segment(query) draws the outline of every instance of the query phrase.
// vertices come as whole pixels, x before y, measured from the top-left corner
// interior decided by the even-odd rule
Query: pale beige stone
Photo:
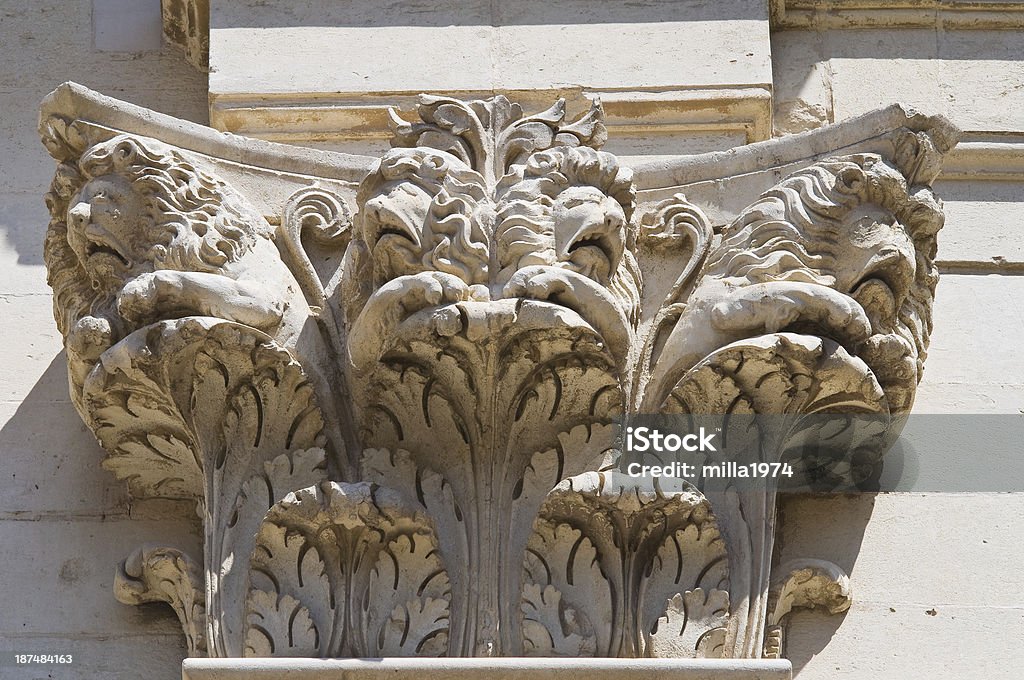
[[[397,103],[410,113],[420,91],[448,92],[466,99],[502,92],[537,111],[561,95],[578,111],[597,98],[605,101],[608,125],[619,135],[658,136],[662,149],[707,151],[732,147],[722,136],[739,136],[741,143],[766,139],[771,135],[771,69],[767,14],[764,4],[751,0],[610,3],[522,1],[511,3],[449,1],[382,5],[371,1],[290,7],[287,3],[236,2],[212,4],[210,39],[211,69],[210,89],[211,123],[217,128],[269,140],[302,144],[316,143],[347,150],[371,140],[386,141],[386,108]],[[394,63],[415,64],[413,68],[394,69]]]
[[[103,454],[84,425],[74,426],[59,338],[50,319],[51,298],[46,291],[42,246],[46,217],[39,197],[52,172],[52,162],[34,139],[36,104],[57,82],[70,78],[146,107],[200,123],[208,116],[206,75],[186,65],[175,49],[135,55],[100,53],[91,49],[91,0],[1,2],[0,143],[5,171],[0,178],[0,292],[12,302],[0,308],[0,324],[5,372],[0,381],[0,458],[4,459],[3,524],[21,533],[6,533],[4,594],[12,603],[0,618],[14,623],[2,646],[75,652],[77,662],[70,668],[0,669],[1,677],[178,678],[185,642],[171,609],[123,607],[109,597],[115,563],[145,541],[172,542],[177,531],[167,518],[124,531],[152,502],[125,498],[122,482],[96,467]],[[808,125],[832,108],[826,68],[831,57],[879,60],[880,66],[864,74],[901,82],[909,77],[898,61],[944,56],[975,65],[982,78],[970,84],[971,68],[925,70],[921,77],[949,79],[944,89],[905,82],[925,111],[941,111],[953,97],[952,113],[974,110],[977,126],[948,157],[934,192],[947,202],[937,261],[943,276],[938,288],[929,361],[915,400],[915,412],[1019,414],[1024,394],[1014,341],[1023,333],[1017,265],[1021,155],[1012,105],[1002,112],[995,106],[1017,82],[999,77],[1000,69],[1013,73],[1019,58],[1019,21],[983,22],[1021,11],[1010,3],[915,0],[900,10],[891,3],[855,0],[804,12],[806,30],[775,30],[771,47],[776,122],[786,100],[806,104]],[[846,614],[797,610],[790,621],[786,650],[804,680],[873,677],[897,680],[922,676],[1016,680],[1020,663],[1021,613],[1018,592],[1020,494],[961,494],[943,496],[889,495],[878,498],[872,513],[830,497],[782,518],[781,527],[796,522],[806,539],[784,536],[785,558],[809,556],[834,560],[852,571],[857,602]],[[646,126],[634,117],[617,126],[611,93],[604,92],[610,138],[603,150],[617,154],[621,166],[642,167],[635,155],[673,155],[740,146],[747,141],[748,108],[730,109],[724,97],[709,97],[692,125],[683,104],[662,103],[669,115]],[[207,158],[207,163],[277,225],[290,196],[309,183],[301,176],[281,183],[253,179],[266,171]],[[691,187],[666,186],[656,202],[681,191],[720,227],[791,170],[782,168],[743,189],[734,176],[709,200]],[[254,107],[251,120],[280,113],[259,134],[281,141],[319,134],[314,115],[330,136],[329,109],[312,107],[306,113],[294,102],[239,100],[238,108]],[[358,107],[338,126],[374,136],[365,142],[301,142],[379,157],[389,146],[383,124],[365,124]],[[49,584],[49,566],[78,556],[101,566],[80,577],[77,588],[25,588],[36,578]],[[965,459],[973,472],[995,465],[983,452],[967,451],[961,460],[921,456],[927,472],[961,480]],[[295,22],[340,21],[315,9],[328,3],[265,3],[260,12],[292,13]],[[644,289],[657,298],[679,272],[652,269]],[[555,92],[511,94],[531,112],[547,107]],[[842,92],[870,98],[879,81],[852,82]],[[186,147],[187,141],[112,124],[117,129]],[[124,542],[74,540],[99,528]],[[940,52],[905,31],[909,29],[947,43]],[[356,176],[350,188],[330,186],[354,208]],[[737,39],[722,63],[746,55],[745,42]],[[97,612],[85,626],[67,626],[85,608]],[[589,105],[568,91],[570,118]],[[404,99],[382,94],[375,112],[383,122],[385,105]],[[820,41],[823,26],[855,28]],[[22,609],[32,612],[32,630],[19,629]],[[241,6],[238,19],[260,21],[249,6]],[[852,530],[843,518],[860,520],[867,531]],[[985,128],[1007,121],[1002,133],[987,134]],[[175,516],[190,517],[193,509],[184,503]],[[41,528],[61,524],[72,528],[58,533]],[[632,110],[657,117],[655,106]],[[977,102],[965,109],[959,91]],[[672,67],[685,80],[686,62]],[[414,112],[410,97],[402,115]]]
[[[922,676],[1012,680],[1024,656],[1019,646],[992,644],[1001,634],[1020,635],[1024,630],[1024,589],[1016,566],[1019,562],[1019,517],[1024,504],[1023,494],[909,493],[813,495],[784,498],[779,509],[783,517],[779,559],[783,561],[810,554],[835,562],[850,574],[856,600],[847,612],[834,617],[821,610],[795,610],[789,622],[787,657],[792,660],[797,677],[854,679],[866,673],[887,680]],[[908,576],[893,578],[894,565],[910,568]],[[978,565],[999,578],[976,579]],[[902,640],[897,649],[886,648],[884,640]],[[944,655],[932,653],[936,645],[956,652]],[[989,649],[991,654],[975,655],[969,651],[978,647]],[[970,555],[969,559],[956,559],[955,555]]]
[[[1016,29],[1024,25],[1024,12],[1018,2],[998,0],[912,0],[904,2],[894,2],[888,0],[770,0],[769,5],[773,28],[875,28],[879,27],[896,28],[921,27],[951,29]]]
[[[497,679],[583,677],[601,680],[615,678],[657,680],[788,680],[793,676],[788,661],[768,660],[571,659],[422,659],[413,661],[398,659],[366,660],[323,660],[291,659],[226,660],[188,659],[183,666],[183,680],[237,680],[252,678],[258,680],[300,679],[347,680],[358,678],[414,678],[467,680],[484,677]]]
[[[209,0],[161,0],[161,14],[163,35],[165,40],[183,49],[188,62],[198,69],[206,71],[209,61],[210,5]]]
[[[613,469],[620,454],[616,418],[636,413],[730,414],[738,402],[750,413],[810,414],[836,403],[892,418],[909,412],[930,337],[935,238],[944,217],[929,188],[957,134],[947,123],[895,107],[830,130],[643,169],[650,196],[683,182],[697,194],[709,177],[747,203],[718,235],[700,205],[682,195],[638,203],[632,172],[601,147],[608,134],[600,104],[572,120],[562,100],[534,115],[502,96],[466,102],[443,96],[421,96],[415,123],[391,113],[394,148],[372,165],[360,157],[305,151],[292,158],[283,146],[226,138],[65,85],[45,101],[39,130],[59,165],[47,199],[51,217],[45,254],[68,358],[72,401],[109,455],[104,463],[137,497],[194,500],[204,522],[203,555],[146,545],[129,556],[117,574],[116,591],[122,602],[169,602],[183,625],[191,655],[238,657],[564,656],[701,658],[778,656],[783,646],[781,622],[791,607],[823,604],[838,612],[849,603],[842,575],[819,562],[785,571],[776,590],[768,573],[775,531],[775,484],[752,490],[635,478]],[[644,291],[645,273],[676,271],[670,290]],[[772,188],[751,190],[784,167],[793,173]],[[877,436],[859,447],[881,457],[889,439]],[[785,450],[785,439],[763,444],[772,461]],[[234,167],[230,177],[256,176],[236,188],[217,171]],[[259,185],[273,189],[257,206],[247,198]],[[169,146],[144,134],[160,134],[186,146]]]

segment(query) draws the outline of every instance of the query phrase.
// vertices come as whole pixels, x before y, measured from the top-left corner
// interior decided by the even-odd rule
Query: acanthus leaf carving
[[[529,580],[542,590],[553,586],[562,598],[546,598],[545,606],[558,605],[562,628],[566,625],[565,612],[572,612],[572,618],[595,627],[596,656],[648,656],[672,648],[672,655],[697,656],[698,651],[724,651],[718,646],[699,646],[706,632],[723,631],[729,610],[728,556],[707,501],[695,488],[680,480],[670,488],[612,471],[602,473],[589,472],[563,481],[552,490],[540,511],[529,546],[529,556],[525,564]],[[525,600],[524,611],[538,607],[537,600]],[[527,619],[537,624],[545,618],[533,613]],[[557,639],[558,630],[548,630],[552,639]]]
[[[154,602],[164,602],[171,606],[178,618],[184,632],[189,657],[204,656],[207,652],[205,625],[205,587],[202,568],[192,557],[179,549],[159,546],[145,545],[136,549],[122,563],[115,577],[114,592],[117,599],[124,604],[135,605]]]
[[[786,619],[795,608],[821,608],[834,615],[846,611],[853,604],[849,577],[841,567],[825,560],[801,559],[787,562],[781,565],[773,576],[769,596],[769,609],[764,654],[768,658],[782,658],[785,638],[784,629]]]
[[[267,336],[253,329],[213,319],[191,317],[142,328],[106,352],[84,385],[84,400],[99,439],[112,453],[106,465],[124,476],[136,495],[182,497],[197,499],[206,525],[217,529],[206,534],[208,641],[211,651],[228,648],[240,623],[241,609],[236,605],[254,530],[266,509],[292,489],[323,479],[326,473],[323,427],[312,389],[297,362]]]
[[[248,598],[247,652],[252,655],[273,655],[274,648],[294,641],[292,619],[301,612],[306,655],[327,657],[348,656],[367,657],[437,655],[447,652],[450,589],[447,573],[440,559],[433,529],[420,512],[406,505],[397,493],[368,483],[350,484],[327,482],[291,493],[269,510],[259,530],[251,567],[251,588]]]
[[[192,653],[219,656],[364,656],[503,655],[753,657],[780,651],[782,609],[800,599],[797,586],[769,589],[775,525],[775,484],[750,489],[727,481],[638,480],[618,470],[635,459],[622,449],[621,428],[641,416],[733,418],[721,435],[762,462],[789,462],[803,479],[860,481],[871,474],[912,404],[928,346],[941,206],[929,188],[956,133],[941,120],[910,116],[832,158],[806,158],[722,226],[708,219],[695,182],[681,186],[646,167],[638,196],[632,171],[601,148],[607,136],[600,103],[572,122],[562,101],[532,116],[503,96],[475,102],[423,96],[414,123],[393,116],[394,148],[351,181],[273,166],[271,149],[238,191],[212,169],[249,166],[184,149],[60,110],[64,91],[46,105],[40,134],[59,165],[47,201],[51,216],[45,251],[58,325],[66,340],[72,401],[109,454],[105,466],[127,481],[132,495],[196,500],[204,522],[203,576],[178,553],[144,551],[125,564],[124,600],[168,600],[180,613]],[[815,440],[818,414],[871,418]],[[258,182],[285,182],[292,184],[257,196]],[[774,417],[742,429],[745,417]]]
[[[525,116],[521,106],[500,95],[491,99],[466,102],[447,97],[421,95],[416,111],[423,122],[409,124],[390,109],[393,134],[392,147],[430,147],[451,153],[467,165],[479,171],[491,188],[515,163],[520,162],[532,153],[556,146],[571,146],[584,145],[600,149],[607,137],[600,100],[594,101],[589,112],[573,123],[564,124],[566,112],[565,99],[560,99],[551,107],[541,113]]]

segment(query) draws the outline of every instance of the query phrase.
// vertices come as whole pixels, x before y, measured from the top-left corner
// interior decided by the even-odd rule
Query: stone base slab
[[[475,658],[405,659],[310,659],[260,658],[256,659],[185,659],[182,669],[182,680],[478,680],[658,680],[792,680],[792,666],[788,660],[717,659],[713,660],[669,659]]]

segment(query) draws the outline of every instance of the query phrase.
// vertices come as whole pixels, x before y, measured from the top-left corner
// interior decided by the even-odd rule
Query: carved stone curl
[[[909,117],[855,154],[807,161],[719,228],[667,180],[654,200],[637,195],[632,172],[600,148],[606,136],[599,102],[577,122],[566,122],[564,102],[531,117],[503,97],[471,102],[424,96],[413,123],[394,115],[394,148],[365,170],[358,186],[310,166],[269,210],[265,194],[239,192],[212,170],[219,160],[64,112],[68,91],[58,91],[44,107],[42,137],[59,164],[50,193],[46,257],[58,326],[65,337],[73,402],[108,454],[105,466],[127,482],[133,496],[195,499],[203,522],[202,560],[165,548],[145,548],[124,562],[117,585],[122,601],[169,601],[184,625],[191,653],[215,656],[642,656],[755,658],[781,650],[779,622],[788,606],[818,602],[793,585],[772,589],[770,573],[775,527],[775,484],[747,488],[722,480],[637,479],[614,469],[635,459],[622,445],[621,423],[646,415],[734,417],[722,434],[765,463],[788,462],[805,476],[823,469],[856,481],[871,473],[912,404],[931,330],[935,243],[943,215],[929,188],[954,133],[944,122]],[[816,413],[871,414],[880,426],[828,441],[834,451],[811,460],[794,445]],[[779,428],[737,427],[737,417],[776,416]],[[257,177],[273,154],[266,149],[247,167]]]

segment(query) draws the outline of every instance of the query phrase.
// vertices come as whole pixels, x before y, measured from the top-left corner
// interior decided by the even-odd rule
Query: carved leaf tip
[[[194,657],[204,655],[206,651],[205,626],[205,586],[202,568],[189,554],[175,548],[147,545],[134,550],[120,565],[115,575],[113,590],[118,601],[130,605],[158,602],[168,603],[175,612],[184,631],[189,656]]]

